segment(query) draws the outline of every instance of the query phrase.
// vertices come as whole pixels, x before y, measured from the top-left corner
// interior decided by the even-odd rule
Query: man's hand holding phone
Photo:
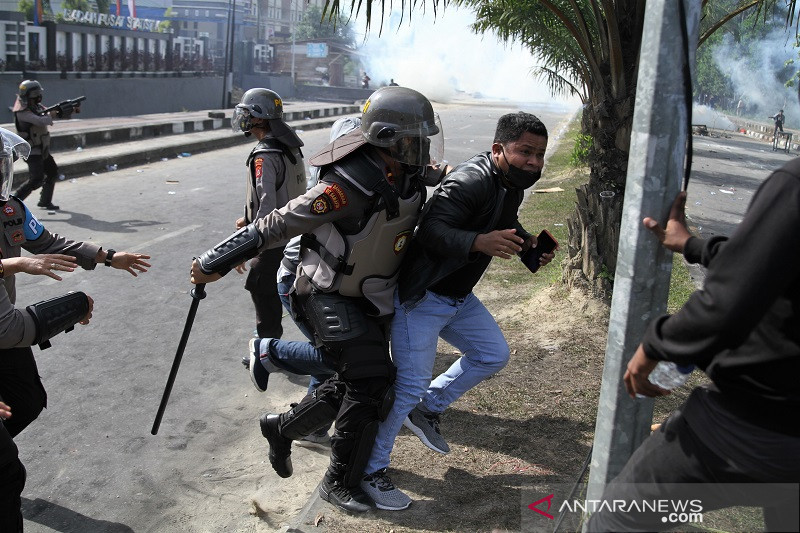
[[[549,263],[554,257],[554,252],[558,249],[559,245],[555,238],[545,228],[537,237],[537,245],[520,254],[520,259],[531,272],[536,272],[540,267]]]

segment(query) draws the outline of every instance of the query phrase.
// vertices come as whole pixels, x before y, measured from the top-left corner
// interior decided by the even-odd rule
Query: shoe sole
[[[406,505],[403,507],[392,507],[384,505],[382,505],[376,501],[375,504],[378,509],[390,511],[397,511],[404,510],[409,508],[412,502],[410,502]]]
[[[359,513],[359,514],[371,511],[373,507],[366,506],[366,504],[360,504],[365,506],[368,508],[361,510],[354,509],[350,509],[341,506],[336,503],[332,500],[330,492],[325,491],[324,487],[320,484],[319,491],[320,497],[325,501],[329,503],[338,509],[350,513]]]
[[[444,450],[439,448],[430,442],[426,435],[424,431],[412,423],[407,416],[403,423],[404,426],[410,430],[430,449],[440,454],[445,455],[449,453],[449,450]]]
[[[249,373],[253,384],[255,388],[261,392],[266,392],[267,387],[262,388],[258,383],[255,373],[256,365],[261,365],[260,360],[260,356],[257,356],[255,352],[255,344],[258,339],[252,338],[249,342],[249,350],[250,356]],[[265,368],[264,371],[269,375]]]

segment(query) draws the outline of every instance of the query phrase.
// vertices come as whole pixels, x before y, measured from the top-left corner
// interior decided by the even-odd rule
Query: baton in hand
[[[206,297],[205,289],[205,282],[197,285],[189,292],[193,298],[185,324],[183,332],[164,391],[151,431],[151,435],[156,435],[168,401],[189,336],[200,300]]]

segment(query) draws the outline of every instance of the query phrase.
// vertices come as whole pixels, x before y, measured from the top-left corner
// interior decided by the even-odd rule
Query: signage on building
[[[159,32],[158,26],[163,21],[127,16],[119,16],[111,14],[103,14],[99,13],[65,9],[64,12],[64,21],[111,27],[123,29],[138,30],[153,32]]]
[[[306,56],[310,58],[323,58],[328,56],[328,45],[325,43],[307,43]]]

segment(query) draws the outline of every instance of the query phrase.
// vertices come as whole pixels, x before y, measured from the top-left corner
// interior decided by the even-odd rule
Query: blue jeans
[[[293,341],[285,341],[277,339],[272,339],[268,347],[266,342],[261,344],[261,355],[265,354],[270,347],[269,360],[282,369],[297,374],[311,376],[308,392],[313,391],[321,383],[333,375],[334,371],[327,363],[320,349],[314,347],[311,342]],[[294,282],[295,276],[286,276],[277,283],[277,288],[280,299],[287,311],[291,312],[288,294]],[[313,343],[313,336],[304,323],[296,322],[297,328]]]
[[[380,424],[377,437],[365,473],[372,473],[389,465],[389,459],[395,438],[409,412],[421,401],[424,408],[431,412],[440,413],[467,391],[505,366],[510,356],[508,345],[499,327],[489,312],[472,292],[463,298],[451,298],[427,291],[421,299],[400,304],[395,292],[395,312],[391,328],[391,345],[393,361],[398,370],[394,386],[396,398],[393,406],[385,421]],[[431,381],[439,336],[464,354],[444,372]]]

